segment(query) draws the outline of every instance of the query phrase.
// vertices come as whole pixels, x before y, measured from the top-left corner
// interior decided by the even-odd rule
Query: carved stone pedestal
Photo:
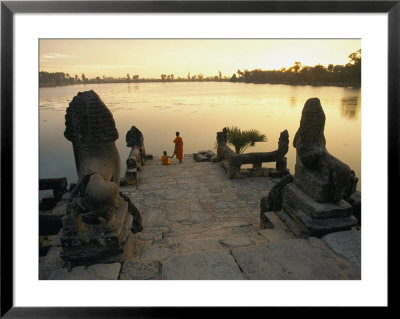
[[[69,214],[63,218],[63,234],[61,238],[61,244],[63,249],[61,254],[61,258],[72,263],[89,263],[95,260],[97,264],[101,261],[111,261],[118,260],[122,255],[123,251],[123,247],[126,242],[131,231],[133,221],[133,217],[128,211],[128,203],[123,198],[119,197],[113,218],[107,223],[103,218],[99,218],[99,223],[95,224],[91,224],[85,223],[82,219],[82,215],[77,215]]]
[[[321,203],[314,200],[297,186],[295,183],[291,183],[285,186],[283,197],[283,205],[282,209],[291,219],[296,227],[291,227],[297,229],[294,233],[298,232],[299,228],[303,235],[310,236],[320,237],[328,233],[350,229],[357,224],[357,220],[352,214],[352,206],[344,200],[341,200],[336,203]],[[287,223],[290,229],[291,228],[290,223]]]

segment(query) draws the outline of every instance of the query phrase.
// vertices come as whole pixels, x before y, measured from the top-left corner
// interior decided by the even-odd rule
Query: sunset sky
[[[131,75],[137,74],[142,78],[160,78],[160,74],[174,74],[175,78],[184,77],[190,72],[191,76],[202,73],[205,77],[217,75],[220,70],[223,76],[230,76],[238,70],[250,70],[257,69],[270,70],[291,67],[296,60],[305,65],[314,66],[319,63],[326,66],[330,64],[347,64],[349,54],[361,48],[361,39],[230,39],[142,39],[138,40],[124,39],[93,40],[89,39],[75,40],[57,40],[43,39],[39,41],[40,71],[69,73],[71,76],[85,74],[89,79],[98,76],[126,77],[127,72]]]

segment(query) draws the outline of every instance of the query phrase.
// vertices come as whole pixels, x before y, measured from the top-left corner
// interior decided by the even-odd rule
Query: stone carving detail
[[[353,171],[347,165],[331,155],[326,149],[326,143],[324,135],[325,117],[319,98],[311,98],[305,103],[299,128],[292,143],[296,149],[296,160],[294,182],[286,185],[283,191],[282,204],[283,211],[280,215],[287,223],[292,228],[292,232],[307,236],[321,236],[330,232],[349,229],[356,225],[357,221],[353,214],[352,206],[345,200],[356,190],[357,180]]]
[[[114,141],[119,137],[112,114],[94,91],[88,91],[80,92],[75,96],[67,109],[66,117],[66,128],[64,134],[67,139],[72,142],[78,177],[78,181],[72,192],[67,205],[66,215],[63,219],[63,234],[61,240],[63,249],[61,258],[73,262],[80,262],[93,260],[122,252],[122,247],[127,239],[132,226],[133,218],[128,209],[129,204],[127,200],[121,197],[119,192],[120,174],[120,157]]]
[[[270,152],[256,152],[241,154],[235,153],[227,144],[227,130],[224,128],[221,132],[217,132],[217,158],[222,162],[222,166],[225,170],[229,178],[236,178],[252,176],[272,176],[276,177],[289,174],[289,171],[286,167],[286,155],[288,151],[289,139],[288,131],[286,129],[280,133],[277,150]],[[276,162],[276,169],[263,169],[261,164],[267,162]],[[241,170],[240,166],[244,164],[253,164],[253,169],[249,170]]]

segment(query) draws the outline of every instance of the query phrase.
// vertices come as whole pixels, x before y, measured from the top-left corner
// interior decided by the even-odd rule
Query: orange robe
[[[163,155],[161,158],[163,166],[164,165],[169,165],[172,163],[168,160],[168,156]]]
[[[175,144],[175,149],[174,153],[175,153],[177,159],[182,160],[183,158],[183,141],[181,137],[179,136],[177,136],[173,141]]]

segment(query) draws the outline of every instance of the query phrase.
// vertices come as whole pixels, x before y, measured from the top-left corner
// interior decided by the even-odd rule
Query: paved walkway
[[[275,280],[284,279],[360,279],[359,259],[352,248],[349,257],[341,252],[340,237],[329,240],[340,246],[336,251],[318,238],[300,239],[294,237],[274,212],[268,213],[270,219],[274,225],[274,229],[261,229],[260,224],[260,201],[277,181],[267,177],[259,177],[229,180],[219,163],[203,162],[195,162],[190,155],[185,155],[182,165],[172,158],[172,165],[162,167],[160,159],[149,160],[139,173],[140,181],[138,189],[134,186],[125,186],[120,188],[121,192],[129,196],[142,215],[143,231],[136,234],[136,253],[129,255],[128,260],[121,264],[100,266],[78,269],[69,273],[64,269],[52,274],[49,279],[83,279],[87,278],[132,280],[137,279],[265,279]],[[360,236],[359,231],[346,231],[346,243],[349,237],[355,238],[355,243]],[[59,247],[52,247],[49,253],[55,256]]]
[[[122,279],[136,278],[139,264],[159,262],[159,267],[153,267],[161,273],[152,276],[164,279],[355,279],[359,276],[349,262],[336,254],[321,240],[314,238],[308,240],[295,238],[272,211],[269,216],[274,225],[274,229],[263,229],[260,225],[260,201],[277,181],[267,177],[259,177],[230,180],[218,163],[194,161],[191,155],[185,155],[182,165],[172,158],[172,165],[163,166],[159,159],[148,161],[141,171],[139,188],[133,187],[121,187],[121,191],[129,196],[142,215],[143,231],[136,235],[143,245],[142,253],[121,267]]]

